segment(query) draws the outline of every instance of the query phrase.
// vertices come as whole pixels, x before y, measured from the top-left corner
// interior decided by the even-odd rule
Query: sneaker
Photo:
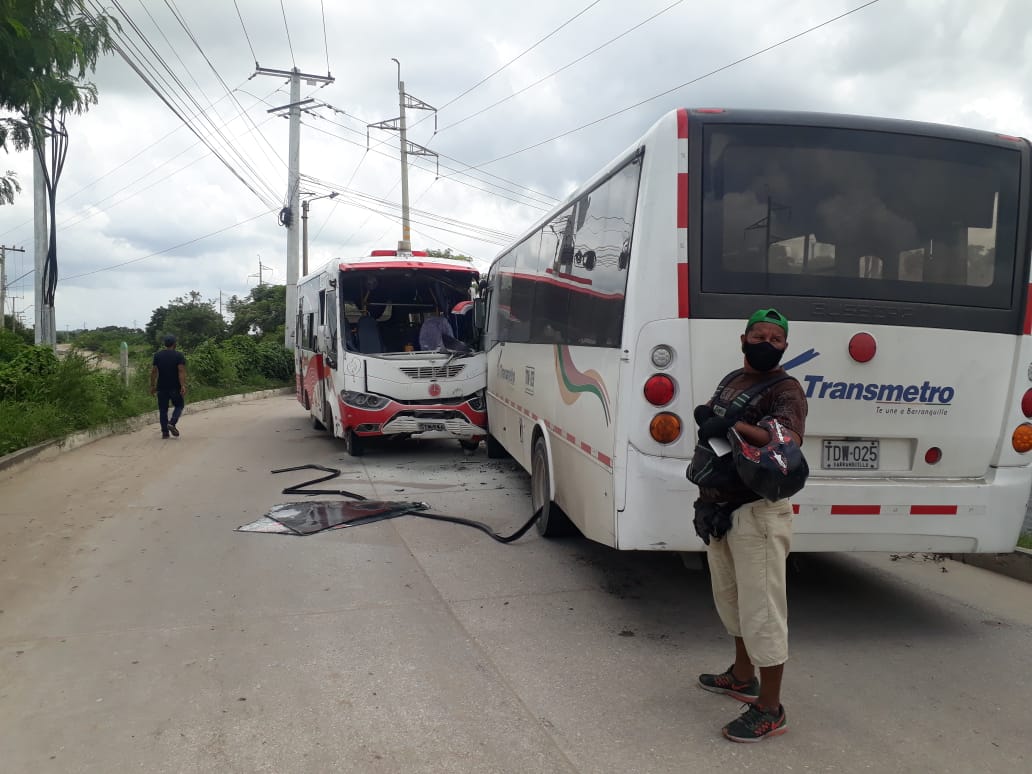
[[[777,712],[769,712],[762,709],[755,703],[749,705],[743,714],[722,729],[723,735],[728,739],[735,742],[750,743],[759,742],[766,738],[784,734],[788,729],[786,716],[783,705],[779,705]]]
[[[169,424],[169,431],[173,437],[179,437],[180,434],[175,424]]]
[[[752,703],[759,697],[759,680],[755,677],[748,681],[739,681],[733,676],[733,665],[728,670],[720,674],[701,674],[698,679],[699,685],[704,689],[715,693],[726,694],[744,703]]]

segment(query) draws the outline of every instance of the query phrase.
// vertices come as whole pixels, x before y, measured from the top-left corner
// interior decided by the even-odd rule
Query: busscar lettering
[[[814,318],[831,319],[845,319],[879,321],[891,321],[904,322],[912,319],[914,315],[913,311],[878,306],[869,304],[832,304],[824,302],[814,303],[811,308]]]
[[[951,404],[956,394],[956,389],[951,386],[932,385],[928,380],[918,384],[843,382],[828,380],[823,375],[809,374],[803,376],[806,397],[819,399],[865,401],[881,403],[900,403],[942,406]]]

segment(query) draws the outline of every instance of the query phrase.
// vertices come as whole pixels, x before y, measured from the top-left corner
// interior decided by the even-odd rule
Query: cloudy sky
[[[194,289],[210,300],[244,295],[259,281],[282,283],[286,280],[286,231],[276,222],[287,193],[287,120],[266,111],[290,101],[285,79],[253,74],[260,67],[334,76],[332,85],[302,85],[302,97],[316,100],[303,117],[301,148],[302,191],[315,197],[338,189],[340,196],[312,201],[309,222],[310,264],[396,245],[400,235],[400,167],[396,134],[372,129],[367,150],[366,125],[398,116],[397,57],[408,94],[438,108],[436,133],[431,113],[409,111],[410,140],[440,153],[440,170],[432,158],[413,158],[410,179],[414,247],[466,252],[484,268],[505,243],[625,147],[667,111],[680,106],[747,107],[858,113],[956,124],[1031,137],[1032,29],[1026,0],[880,0],[806,34],[799,34],[866,4],[866,0],[502,0],[438,0],[432,4],[407,0],[104,0],[122,22],[124,47],[225,163],[185,125],[117,54],[104,58],[94,77],[101,100],[88,114],[68,120],[72,142],[58,193],[59,281],[56,304],[58,329],[146,324],[155,308]],[[26,253],[9,253],[7,275],[16,308],[33,314],[31,157],[11,152],[0,165],[17,173],[24,189],[14,205],[0,207],[0,243],[25,247]],[[795,39],[713,74],[717,70],[797,35]]]

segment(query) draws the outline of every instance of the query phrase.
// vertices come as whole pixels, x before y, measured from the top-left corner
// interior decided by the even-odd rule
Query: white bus
[[[794,500],[796,551],[994,552],[1014,549],[1032,482],[1032,307],[1029,302],[1030,147],[1025,139],[943,126],[851,116],[684,108],[667,115],[508,248],[492,263],[487,280],[484,342],[488,363],[489,455],[509,453],[531,474],[532,508],[543,508],[538,530],[548,536],[575,528],[592,540],[622,549],[702,550],[691,520],[697,491],[684,475],[696,441],[693,407],[709,399],[720,378],[743,363],[738,340],[748,316],[757,308],[775,307],[790,319],[789,349],[782,364],[802,383],[810,405],[804,448],[812,470],[808,485]]]
[[[464,261],[431,257],[420,251],[399,254],[393,250],[375,250],[367,257],[335,260],[299,280],[295,358],[297,399],[310,413],[314,426],[343,439],[349,455],[361,455],[367,438],[385,436],[393,438],[455,438],[468,450],[475,449],[486,432],[484,353],[473,346],[476,338],[469,308],[479,275],[474,266]]]

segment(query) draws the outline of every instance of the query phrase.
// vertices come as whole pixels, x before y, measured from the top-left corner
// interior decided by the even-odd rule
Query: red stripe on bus
[[[684,139],[688,138],[688,113],[687,109],[679,109],[676,111],[677,117],[677,135],[679,139]]]
[[[910,515],[957,515],[958,511],[958,506],[933,505],[913,505],[910,509]]]
[[[1032,334],[1032,284],[1028,285],[1027,293],[1026,306],[1023,331],[1025,335]]]
[[[590,455],[592,454],[592,449],[590,445],[584,442],[580,442],[580,446],[583,451]]]
[[[566,433],[566,440],[571,443],[576,444],[576,439],[574,435],[570,433]]]
[[[875,505],[833,505],[831,508],[831,515],[879,515],[881,511],[881,506]]]
[[[685,263],[677,263],[677,270],[678,315],[681,318],[689,318],[688,274],[688,265]]]
[[[687,172],[679,172],[677,176],[677,228],[684,229],[688,227],[688,198],[689,180]]]
[[[611,467],[612,461],[610,457],[602,453],[598,453],[597,457],[599,461],[608,467]]]

